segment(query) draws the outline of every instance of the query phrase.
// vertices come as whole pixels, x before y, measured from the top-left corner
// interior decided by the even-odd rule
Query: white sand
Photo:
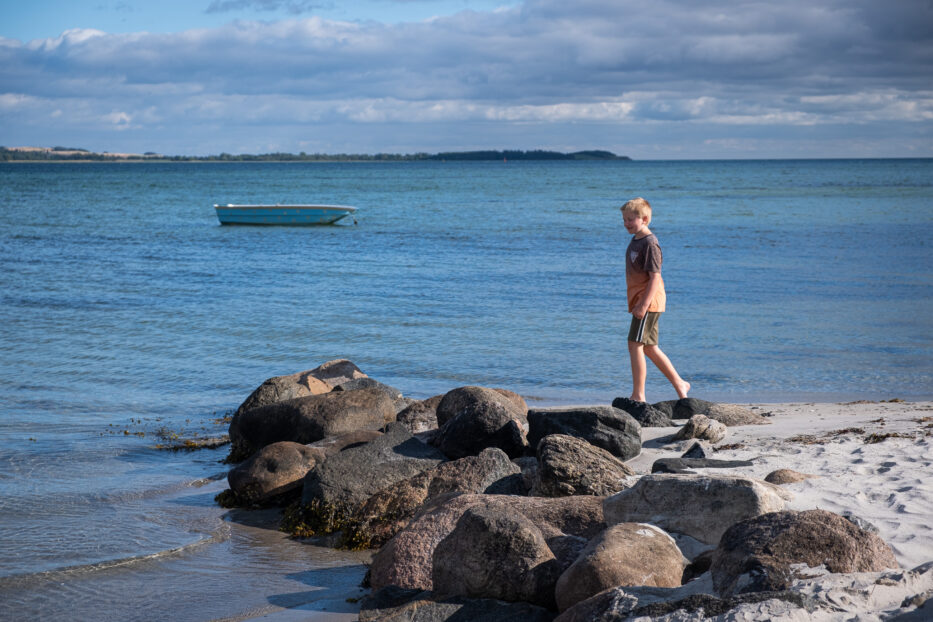
[[[933,402],[905,403],[793,404],[747,405],[759,414],[772,413],[771,424],[730,427],[727,436],[716,447],[742,444],[738,448],[717,450],[713,458],[754,461],[754,466],[735,469],[702,469],[706,474],[733,473],[762,479],[776,469],[790,469],[819,477],[781,486],[795,496],[787,507],[794,510],[821,509],[839,513],[847,510],[877,527],[879,535],[891,546],[901,567],[908,569],[933,559]],[[641,473],[648,472],[656,458],[679,456],[693,441],[658,446],[663,437],[672,434],[677,428],[643,428],[643,440],[647,445],[640,456],[628,463]],[[900,437],[889,437],[876,443],[866,442],[870,434],[904,434]],[[852,431],[835,434],[838,430],[860,428],[864,433]],[[810,443],[796,437],[811,435]]]

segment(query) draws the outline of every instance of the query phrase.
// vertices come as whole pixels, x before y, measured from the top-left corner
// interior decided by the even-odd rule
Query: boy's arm
[[[639,319],[643,318],[646,314],[651,302],[659,291],[662,285],[661,272],[651,272],[644,294],[632,311],[633,316]]]

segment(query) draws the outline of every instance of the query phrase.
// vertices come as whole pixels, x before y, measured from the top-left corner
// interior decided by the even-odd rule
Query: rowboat
[[[285,225],[321,225],[332,224],[356,211],[355,207],[332,205],[278,204],[274,205],[241,205],[231,204],[221,205],[215,204],[214,208],[221,224]]]

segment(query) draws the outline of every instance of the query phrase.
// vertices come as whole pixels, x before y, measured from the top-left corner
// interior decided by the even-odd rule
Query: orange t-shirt
[[[626,251],[626,274],[628,309],[630,313],[645,294],[652,273],[657,273],[660,279],[662,255],[658,241],[654,233],[639,239],[633,237]],[[660,288],[648,308],[648,312],[664,312],[666,307],[666,294],[664,288],[663,280],[661,280]]]

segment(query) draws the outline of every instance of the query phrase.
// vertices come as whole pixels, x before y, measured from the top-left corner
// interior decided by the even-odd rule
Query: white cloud
[[[647,3],[628,0],[529,0],[519,7],[487,12],[469,11],[417,23],[335,22],[315,17],[268,22],[234,21],[222,27],[165,34],[136,33],[115,35],[87,29],[71,29],[56,38],[25,43],[0,38],[0,123],[13,114],[33,127],[54,113],[56,130],[92,131],[102,125],[131,129],[140,137],[183,133],[195,123],[254,129],[256,145],[266,145],[269,131],[295,135],[295,127],[339,124],[349,133],[357,123],[376,141],[373,126],[433,124],[448,134],[474,139],[476,123],[537,140],[530,147],[546,147],[549,140],[565,144],[574,124],[593,124],[634,133],[663,127],[675,142],[688,126],[714,134],[736,126],[771,135],[785,128],[894,123],[927,125],[933,115],[933,43],[913,26],[931,13],[924,3],[905,0],[897,8],[901,31],[868,0],[790,0],[780,3],[668,0]],[[728,146],[732,137],[703,136],[697,144]],[[256,9],[286,2],[244,2]],[[409,138],[412,151],[421,149],[417,134]]]

